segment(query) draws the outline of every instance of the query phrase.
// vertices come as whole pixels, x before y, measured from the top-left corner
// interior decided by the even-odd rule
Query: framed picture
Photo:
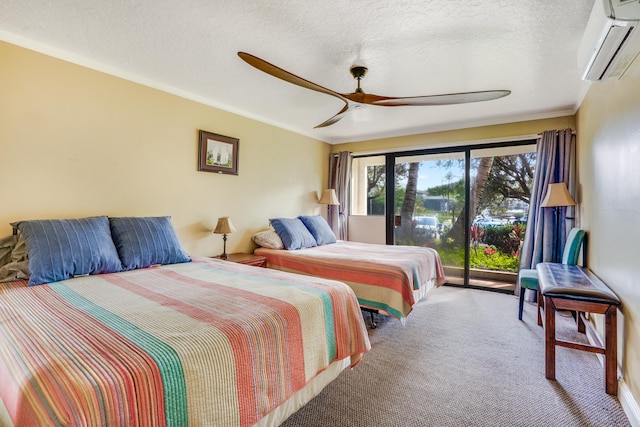
[[[238,139],[200,130],[199,133],[199,151],[198,170],[211,172],[238,175],[238,157],[239,141]]]

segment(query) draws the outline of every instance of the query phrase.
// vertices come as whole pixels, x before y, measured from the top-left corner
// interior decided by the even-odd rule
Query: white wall
[[[349,236],[347,240],[366,243],[386,244],[385,217],[383,216],[367,216],[353,215],[349,217]]]

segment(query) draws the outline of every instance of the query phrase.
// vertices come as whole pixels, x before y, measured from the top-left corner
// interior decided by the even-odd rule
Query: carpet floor
[[[522,322],[517,319],[517,298],[511,295],[443,286],[434,290],[416,305],[405,326],[395,319],[377,315],[378,328],[369,330],[372,349],[355,369],[345,371],[315,398],[285,421],[283,427],[306,426],[606,426],[630,426],[617,398],[607,395],[604,390],[603,368],[595,354],[559,347],[556,352],[556,381],[546,380],[544,373],[544,330],[537,325],[535,306],[527,302]],[[576,333],[572,318],[557,316],[558,337],[585,342],[584,335]]]

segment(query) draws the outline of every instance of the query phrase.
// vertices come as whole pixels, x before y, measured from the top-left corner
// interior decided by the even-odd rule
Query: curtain
[[[352,157],[350,152],[344,151],[335,155],[331,155],[329,165],[329,188],[335,189],[339,205],[329,205],[328,216],[329,224],[333,230],[337,238],[341,240],[348,240],[348,234],[349,191]]]
[[[573,195],[575,154],[575,137],[571,129],[544,131],[537,142],[537,152],[536,165],[530,201],[527,226],[521,252],[520,269],[531,269],[541,262],[561,262],[562,252],[567,234],[566,215],[567,207],[549,208],[540,207],[545,196],[549,184],[564,182]],[[516,283],[515,295],[520,294],[519,283]],[[526,298],[532,300],[532,295]]]

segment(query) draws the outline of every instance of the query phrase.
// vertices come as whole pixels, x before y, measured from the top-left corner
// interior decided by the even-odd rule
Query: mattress
[[[269,268],[341,281],[353,288],[360,306],[381,312],[404,321],[416,303],[431,289],[442,284],[445,277],[440,257],[435,249],[423,247],[382,245],[345,241],[335,243],[291,251],[263,248],[257,248],[254,253],[267,257]]]
[[[365,326],[353,291],[343,283],[198,257],[194,262],[161,266],[124,272],[80,277],[44,285],[28,287],[21,281],[0,284],[0,417],[8,425],[70,425],[74,426],[155,425],[177,425],[246,426],[279,423],[313,396],[347,364],[354,367],[370,347]]]

